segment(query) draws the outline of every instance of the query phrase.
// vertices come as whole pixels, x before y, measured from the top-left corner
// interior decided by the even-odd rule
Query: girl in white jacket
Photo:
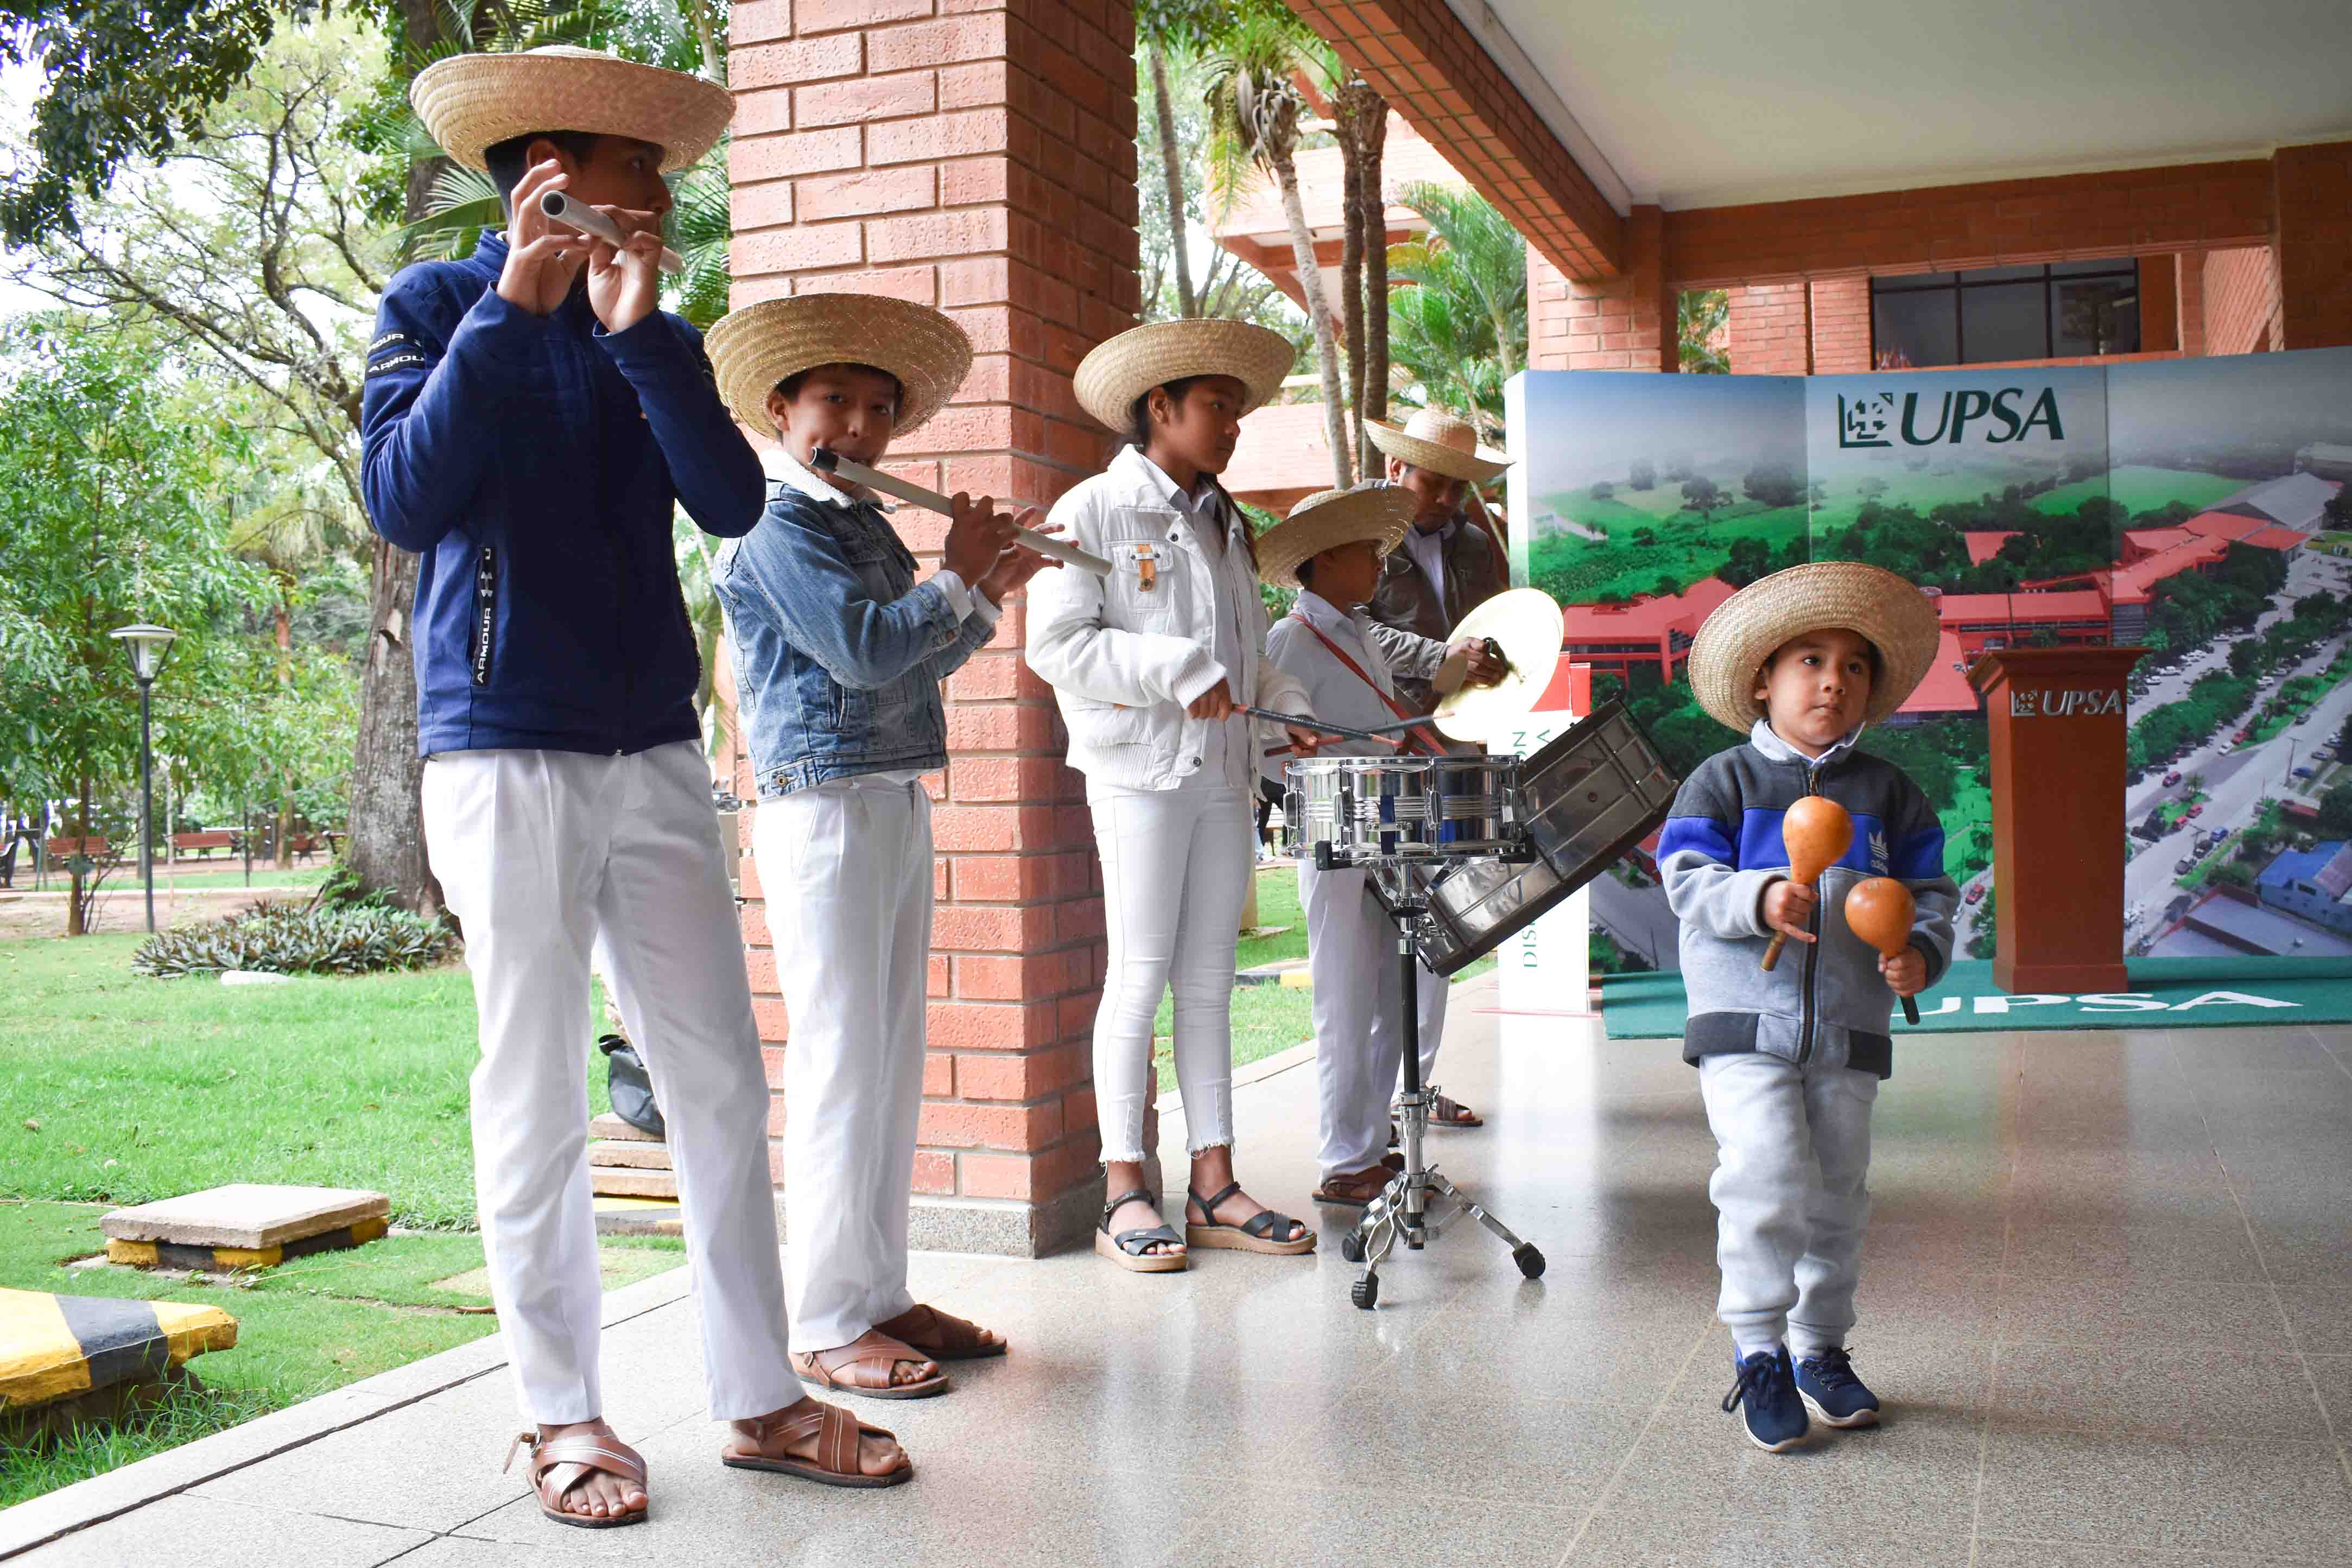
[[[1076,545],[1112,561],[1108,578],[1083,571],[1049,572],[1030,586],[1027,661],[1055,691],[1070,738],[1069,762],[1086,774],[1103,871],[1109,967],[1094,1033],[1094,1076],[1108,1195],[1096,1249],[1129,1270],[1182,1270],[1188,1246],[1289,1254],[1313,1250],[1315,1233],[1245,1195],[1233,1174],[1230,1012],[1238,926],[1252,869],[1252,812],[1260,741],[1242,706],[1300,712],[1305,690],[1262,658],[1267,628],[1248,524],[1215,477],[1231,459],[1242,416],[1271,397],[1293,362],[1292,345],[1268,329],[1229,320],[1182,320],[1133,329],[1096,348],[1077,369],[1076,394],[1090,414],[1131,439],[1105,471],[1065,494],[1051,514]],[[1183,1238],[1161,1222],[1143,1174],[1145,1115],[1153,1100],[1152,1025],[1160,995],[1173,986],[1175,1056],[1192,1160]],[[1311,751],[1315,737],[1294,729],[1293,743]]]

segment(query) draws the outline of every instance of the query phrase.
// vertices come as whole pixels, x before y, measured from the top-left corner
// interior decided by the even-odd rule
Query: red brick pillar
[[[1873,369],[1869,280],[1865,275],[1814,279],[1810,285],[1811,329],[1811,360],[1813,374],[1865,373]]]
[[[2178,344],[2184,357],[2203,357],[2208,351],[2204,280],[2204,256],[2202,252],[2185,252],[2175,255]]]
[[[1729,361],[1732,373],[1800,375],[1810,373],[1811,358],[1811,329],[1810,289],[1806,282],[1735,286],[1729,289]]]
[[[2289,350],[2352,344],[2352,141],[2279,149],[2274,159],[2276,244],[2281,340],[2275,346]]]
[[[956,403],[892,452],[889,467],[929,486],[1046,504],[1108,458],[1112,443],[1076,405],[1068,379],[1087,349],[1131,323],[1139,308],[1131,11],[1118,0],[736,0],[729,67],[739,106],[732,148],[734,303],[822,289],[888,293],[949,310],[975,340],[975,369]],[[1035,1255],[1080,1238],[1092,1224],[1100,1189],[1088,1044],[1103,967],[1103,919],[1090,825],[1049,690],[1021,661],[1024,614],[1016,598],[993,643],[948,684],[950,768],[931,781],[939,856],[924,1110],[915,1170],[917,1247]],[[744,922],[762,1038],[790,1050],[763,905],[752,896]],[[907,509],[896,520],[917,554],[936,559],[946,519]],[[753,793],[747,764],[737,789]]]
[[[1678,340],[1675,295],[1668,281],[1664,249],[1663,214],[1657,206],[1635,206],[1625,223],[1625,267],[1617,277],[1589,284],[1570,280],[1529,246],[1529,365],[1535,369],[1622,370],[1666,371],[1676,370]]]

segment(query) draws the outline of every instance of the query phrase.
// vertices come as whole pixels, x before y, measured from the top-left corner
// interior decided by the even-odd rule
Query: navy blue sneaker
[[[1749,1441],[1768,1452],[1781,1453],[1803,1442],[1811,1427],[1804,1403],[1800,1397],[1788,1350],[1784,1345],[1769,1355],[1759,1351],[1742,1361],[1735,1359],[1736,1382],[1720,1406],[1726,1413],[1741,1412]]]
[[[1832,1427],[1850,1428],[1874,1425],[1879,1417],[1879,1400],[1853,1373],[1848,1352],[1842,1347],[1832,1347],[1796,1363],[1795,1385],[1806,1407]]]

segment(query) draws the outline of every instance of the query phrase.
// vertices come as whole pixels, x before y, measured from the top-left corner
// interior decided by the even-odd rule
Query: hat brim
[[[1307,498],[1292,510],[1286,520],[1257,538],[1256,551],[1262,579],[1283,588],[1303,588],[1297,575],[1298,566],[1324,551],[1361,539],[1378,540],[1383,558],[1398,547],[1411,523],[1416,503],[1408,491],[1386,486],[1343,491],[1328,491]]]
[[[1135,402],[1154,387],[1195,377],[1223,374],[1238,380],[1245,386],[1245,413],[1265,404],[1277,393],[1297,356],[1291,342],[1275,331],[1251,323],[1221,319],[1196,319],[1150,324],[1128,329],[1097,346],[1082,361],[1074,376],[1074,392],[1082,407],[1104,426],[1126,434]]]
[[[1439,443],[1409,434],[1400,428],[1376,421],[1365,421],[1365,434],[1381,452],[1412,465],[1448,476],[1483,485],[1501,476],[1512,465],[1513,458],[1481,447],[1470,453]]]
[[[782,380],[808,370],[833,363],[866,364],[887,372],[899,381],[903,393],[894,437],[916,430],[950,402],[967,377],[973,358],[971,341],[961,327],[939,310],[885,296],[831,292],[761,301],[730,314],[711,327],[705,340],[722,398],[739,421],[764,435],[775,428],[767,408],[768,393]]]
[[[1701,624],[1690,651],[1687,671],[1694,694],[1706,711],[1728,727],[1744,734],[1766,710],[1754,695],[1764,663],[1781,644],[1805,632],[1829,628],[1845,628],[1867,639],[1879,652],[1884,664],[1864,711],[1864,723],[1880,723],[1899,710],[1931,669],[1941,636],[1937,609],[1915,584],[1887,570],[1858,562],[1831,561],[1801,564],[1759,580],[1727,599]]]
[[[681,170],[699,161],[723,136],[733,115],[733,99],[727,87],[690,75],[587,51],[460,54],[436,61],[416,76],[410,87],[411,101],[431,137],[456,162],[486,172],[486,149],[520,135],[560,131],[625,137],[661,147],[665,174]]]

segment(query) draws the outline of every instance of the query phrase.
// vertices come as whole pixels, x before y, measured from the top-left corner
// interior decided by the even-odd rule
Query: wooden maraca
[[[1903,883],[1888,877],[1874,877],[1858,883],[1844,897],[1843,914],[1848,928],[1890,960],[1906,950],[1916,915],[1916,900]],[[1907,1023],[1917,1024],[1921,1019],[1913,997],[1906,995],[1900,998]]]
[[[1790,857],[1790,880],[1810,886],[1817,884],[1822,873],[1843,856],[1853,842],[1853,821],[1844,808],[1825,797],[1807,795],[1791,805],[1783,815],[1782,836]],[[1785,932],[1776,932],[1759,964],[1767,972],[1775,968],[1787,938]]]

